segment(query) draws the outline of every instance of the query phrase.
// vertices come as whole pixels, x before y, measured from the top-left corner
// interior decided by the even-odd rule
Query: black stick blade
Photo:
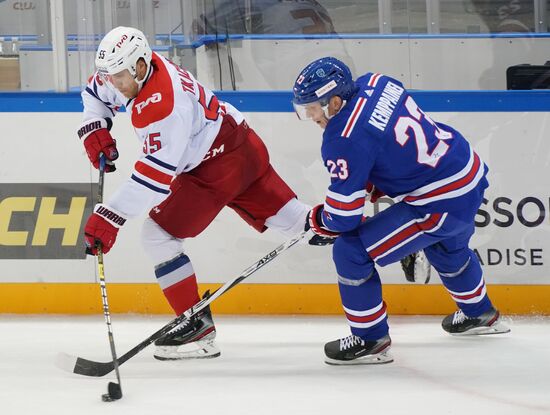
[[[122,392],[120,384],[112,382],[109,382],[108,387],[108,394],[112,400],[117,400],[122,398]]]
[[[102,377],[114,370],[114,362],[98,362],[89,360],[63,353],[59,353],[56,359],[55,363],[57,367],[67,372],[92,377]]]

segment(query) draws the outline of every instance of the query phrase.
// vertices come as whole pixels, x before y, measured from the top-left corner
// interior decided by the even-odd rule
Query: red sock
[[[177,315],[180,315],[200,300],[196,277],[194,273],[192,275],[177,283],[163,290],[165,296]]]

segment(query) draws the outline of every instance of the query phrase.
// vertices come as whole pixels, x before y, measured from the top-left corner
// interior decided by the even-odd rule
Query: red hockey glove
[[[368,182],[367,185],[366,190],[368,198],[368,199],[371,203],[375,203],[379,198],[385,196],[385,193],[384,193],[377,188],[370,182]]]
[[[308,243],[311,245],[322,246],[332,244],[336,241],[335,240],[339,235],[339,233],[331,231],[324,226],[322,220],[323,209],[323,205],[320,204],[311,209],[307,216],[304,230],[307,231],[311,230],[314,234],[312,238],[309,239]]]
[[[94,209],[94,213],[89,217],[85,226],[85,235],[86,253],[90,255],[97,255],[99,244],[102,248],[102,252],[106,254],[111,249],[115,242],[119,228],[126,222],[126,218],[122,214],[103,204],[97,204]]]
[[[99,162],[100,154],[103,153],[107,160],[105,168],[105,172],[112,172],[116,170],[114,162],[119,156],[115,141],[110,134],[109,129],[112,124],[111,119],[95,118],[89,120],[82,124],[78,130],[78,136],[83,142],[90,161],[96,169],[99,169]]]

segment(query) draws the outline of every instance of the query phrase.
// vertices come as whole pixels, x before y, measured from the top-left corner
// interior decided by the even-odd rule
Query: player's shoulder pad
[[[383,136],[391,123],[392,117],[399,111],[396,111],[407,94],[405,89],[400,81],[385,75],[374,73],[369,73],[356,80],[360,89],[360,93],[364,93],[368,103],[366,107],[364,121],[361,125],[372,135],[379,136]]]
[[[355,94],[345,105],[341,110],[329,123],[325,131],[326,135],[337,136],[343,139],[350,139],[352,137],[363,133],[361,126],[364,124],[364,120],[369,101],[369,96],[364,89],[359,88]]]
[[[139,93],[132,107],[132,124],[137,128],[143,128],[155,122],[162,120],[171,114],[174,108],[174,89],[170,71],[165,64],[160,58],[154,56],[152,60],[153,69],[153,73],[150,78],[145,84]]]
[[[356,85],[362,90],[371,90],[383,88],[387,82],[391,82],[402,87],[404,86],[400,81],[387,75],[382,74],[378,73],[369,72],[356,79]]]

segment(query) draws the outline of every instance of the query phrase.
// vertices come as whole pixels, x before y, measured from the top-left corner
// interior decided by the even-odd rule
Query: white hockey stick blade
[[[74,369],[76,364],[77,358],[77,357],[68,354],[63,352],[59,352],[56,357],[54,361],[55,366],[60,369],[67,372],[72,373],[74,373]]]

